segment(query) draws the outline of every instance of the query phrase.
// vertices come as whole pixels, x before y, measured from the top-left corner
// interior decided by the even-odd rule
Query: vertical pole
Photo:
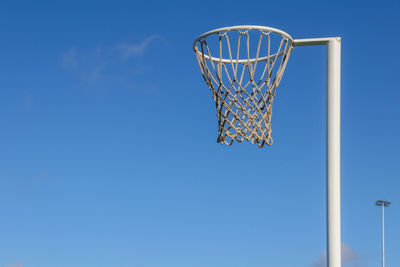
[[[326,154],[327,202],[327,253],[328,267],[341,267],[341,225],[340,202],[340,93],[341,49],[341,38],[331,38],[327,44],[327,74],[326,97],[327,106],[326,117],[326,134],[327,141]]]
[[[384,242],[384,209],[385,205],[382,205],[382,267],[386,266],[385,265],[385,259]]]

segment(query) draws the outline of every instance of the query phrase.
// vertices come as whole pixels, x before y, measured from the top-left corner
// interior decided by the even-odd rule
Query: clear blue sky
[[[295,48],[275,99],[272,125],[274,145],[261,149],[245,142],[228,147],[217,143],[217,117],[210,93],[200,74],[191,46],[194,37],[216,27],[245,24],[263,25],[279,28],[298,38],[342,36],[342,238],[347,257],[345,267],[378,266],[380,261],[380,210],[374,204],[377,199],[391,200],[394,204],[386,212],[387,266],[400,266],[400,198],[399,138],[400,126],[400,90],[399,17],[400,5],[398,1],[174,1],[2,1],[0,7],[0,267],[242,267],[247,266],[320,267],[325,247],[325,49],[321,47]]]

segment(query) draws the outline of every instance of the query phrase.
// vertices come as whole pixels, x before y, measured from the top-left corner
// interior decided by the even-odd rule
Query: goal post
[[[327,49],[326,58],[326,171],[327,201],[327,259],[329,267],[336,267],[341,266],[341,214],[340,175],[340,143],[341,89],[340,85],[341,77],[341,38],[335,37],[332,38],[298,39],[294,41],[294,46],[302,46],[325,45]]]
[[[341,267],[341,215],[340,192],[340,148],[341,64],[341,37],[301,39],[293,39],[289,34],[277,29],[261,26],[244,25],[216,29],[201,35],[194,40],[193,47],[203,77],[210,89],[217,108],[218,124],[218,142],[230,145],[235,141],[240,142],[245,140],[262,147],[266,144],[272,146],[271,124],[273,100],[290,56],[294,47],[322,45],[326,45],[326,160],[327,256],[328,267]]]

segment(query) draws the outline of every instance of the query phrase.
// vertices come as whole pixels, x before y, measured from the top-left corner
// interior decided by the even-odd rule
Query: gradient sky
[[[171,1],[15,1],[1,0],[0,9],[0,267],[248,267],[319,267],[324,266],[325,228],[325,47],[300,47],[294,49],[275,99],[272,126],[274,145],[261,149],[248,143],[235,144],[230,147],[216,143],[217,119],[210,92],[201,76],[191,45],[194,38],[204,32],[218,27],[245,24],[263,25],[279,28],[298,38],[342,36],[342,236],[345,267],[372,267],[380,264],[380,209],[373,204],[378,199],[392,200],[393,204],[386,212],[386,228],[387,266],[400,266],[400,212],[400,173],[399,162],[400,102],[399,1],[393,1]]]

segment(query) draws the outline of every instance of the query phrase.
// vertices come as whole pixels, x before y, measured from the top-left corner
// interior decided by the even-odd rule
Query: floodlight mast
[[[389,206],[391,203],[390,201],[378,200],[375,204],[382,207],[382,267],[385,267],[385,255],[384,238],[384,208]]]
[[[327,201],[327,267],[341,267],[341,206],[340,201],[341,197],[340,192],[340,110],[341,102],[340,100],[341,92],[340,82],[341,78],[340,74],[341,70],[341,38],[336,37],[324,38],[300,39],[294,40],[294,46],[303,46],[326,45],[327,49],[326,90],[326,171]]]

